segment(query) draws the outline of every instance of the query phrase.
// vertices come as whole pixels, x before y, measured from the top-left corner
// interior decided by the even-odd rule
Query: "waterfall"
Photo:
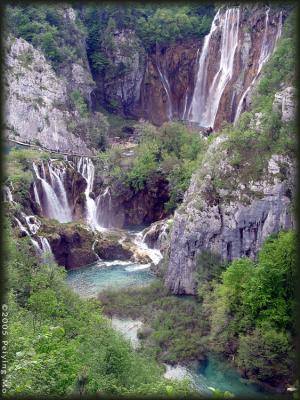
[[[14,218],[18,225],[20,229],[20,231],[25,233],[30,239],[32,243],[36,249],[38,254],[43,256],[44,262],[54,262],[54,256],[48,239],[42,236],[38,236],[39,240],[40,240],[41,246],[40,246],[38,241],[34,239],[31,235],[36,235],[39,229],[41,224],[39,220],[34,216],[28,216],[22,212],[21,215],[25,219],[27,224],[29,228],[29,232],[25,227],[18,218],[14,217]]]
[[[173,115],[172,104],[171,95],[171,91],[169,82],[167,77],[166,74],[163,73],[160,68],[159,63],[158,57],[156,57],[156,62],[157,70],[159,74],[161,81],[162,84],[166,93],[168,101],[168,119],[171,120]]]
[[[40,236],[39,237],[41,242],[43,257],[44,262],[49,262],[47,263],[53,262],[55,261],[53,253],[49,242],[47,238]]]
[[[48,166],[49,173],[51,184],[47,181],[45,167],[43,161],[41,164],[41,175],[37,165],[33,162],[33,168],[35,172],[37,178],[41,183],[43,194],[43,202],[42,204],[37,189],[35,184],[34,188],[34,193],[36,202],[41,206],[44,215],[50,218],[55,219],[62,223],[64,223],[72,221],[72,215],[71,210],[68,204],[67,197],[63,182],[65,171],[61,171],[53,167],[51,161],[49,161]]]
[[[209,34],[205,37],[203,47],[199,61],[196,84],[188,116],[189,120],[197,123],[201,126],[206,128],[213,127],[218,109],[221,97],[227,84],[233,76],[234,66],[234,57],[238,44],[238,40],[240,13],[240,9],[235,7],[226,10],[225,14],[221,14],[219,10],[214,18]],[[211,43],[214,33],[217,29],[221,29],[221,39],[219,68],[210,85],[208,85],[208,75],[210,63],[209,56],[209,52]]]
[[[97,213],[97,221],[101,221],[101,225],[106,228],[113,227],[111,223],[112,221],[111,215],[112,209],[112,202],[111,197],[110,188],[111,187],[107,186],[103,193],[98,196],[96,201]]]
[[[98,261],[101,261],[101,259],[98,254],[97,254],[95,250],[95,246],[98,241],[97,239],[93,242],[92,246],[92,250],[95,255],[96,256]]]
[[[14,199],[13,201],[13,196],[11,191],[9,187],[5,185],[3,187],[3,201],[6,202],[11,203],[15,203]]]
[[[89,226],[93,229],[101,231],[103,228],[99,223],[98,225],[97,216],[97,205],[94,199],[89,195],[93,190],[94,176],[95,170],[92,160],[87,157],[81,157],[78,162],[77,166],[77,170],[87,182],[87,186],[85,190],[86,204],[86,221]]]
[[[21,214],[26,221],[26,222],[31,234],[35,234],[37,233],[39,229],[41,224],[39,220],[33,215],[28,216],[24,213],[22,212]]]
[[[30,233],[29,232],[24,226],[18,218],[14,217],[20,229],[20,231],[25,233],[30,239],[32,243],[36,249],[39,255],[40,253],[41,255],[41,250],[39,245],[37,241],[31,237]]]
[[[145,251],[145,252],[149,257],[152,261],[156,266],[163,257],[159,249],[151,249],[144,241],[144,233],[143,231],[136,234],[135,235],[134,243],[141,249]]]
[[[244,110],[245,99],[250,91],[254,86],[261,72],[262,68],[269,58],[275,48],[276,44],[282,33],[282,10],[280,13],[279,20],[279,24],[277,32],[274,43],[268,39],[269,31],[269,13],[270,9],[269,8],[266,10],[265,19],[264,32],[261,46],[260,51],[260,55],[259,57],[257,70],[255,75],[252,81],[243,94],[238,104],[234,120],[234,125],[236,125],[240,115]]]

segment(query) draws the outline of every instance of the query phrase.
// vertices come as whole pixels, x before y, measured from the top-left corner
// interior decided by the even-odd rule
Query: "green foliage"
[[[159,173],[163,174],[169,182],[170,200],[165,206],[169,211],[173,211],[176,207],[178,203],[182,201],[184,193],[188,187],[192,173],[194,172],[206,147],[205,142],[197,135],[193,132],[189,131],[187,127],[179,123],[165,123],[160,128],[156,128],[148,123],[136,126],[140,138],[140,142],[130,171],[127,178],[129,184],[136,190],[142,190],[149,179]]]
[[[165,362],[175,363],[181,361],[194,360],[202,357],[207,347],[207,341],[208,325],[203,315],[201,304],[192,298],[183,299],[170,294],[163,286],[163,282],[157,281],[147,287],[140,289],[128,289],[120,291],[108,290],[102,292],[99,296],[104,312],[109,315],[113,314],[135,318],[143,318],[150,327],[148,334],[144,335],[141,331],[140,340],[141,338],[143,348],[147,354],[155,355],[158,360]]]
[[[202,37],[207,34],[210,28],[212,17],[213,8],[208,6],[206,11],[207,15],[200,15],[195,13],[192,7],[188,6],[177,6],[170,8],[164,7],[160,7],[155,10],[154,14],[141,16],[137,21],[137,25],[136,30],[146,48],[150,48],[156,44],[167,44],[175,40],[182,39],[189,37]]]
[[[97,300],[82,300],[64,284],[64,271],[55,264],[42,264],[36,257],[29,241],[13,237],[9,224],[5,221],[6,230],[4,235],[6,254],[10,257],[6,263],[8,278],[7,282],[9,315],[9,328],[8,373],[4,382],[9,395],[27,394],[32,395],[40,394],[64,396],[70,394],[98,394],[102,395],[117,394],[149,393],[176,394],[189,392],[188,384],[166,381],[161,377],[162,373],[153,359],[145,354],[141,355],[132,351],[130,344],[111,328],[109,321],[102,315]]]
[[[70,93],[70,97],[72,104],[72,105],[79,113],[81,117],[86,117],[88,112],[88,108],[83,96],[82,95],[79,90],[75,90]]]
[[[275,385],[282,380],[289,379],[293,376],[293,357],[295,336],[296,332],[295,321],[296,243],[296,237],[294,232],[281,232],[277,237],[272,236],[266,240],[259,254],[257,264],[246,258],[233,261],[226,271],[222,273],[222,282],[215,285],[214,294],[210,299],[211,321],[211,337],[212,345],[215,350],[230,354],[237,354],[237,363],[251,378],[263,380]]]
[[[42,160],[40,159],[45,159],[45,160],[49,158],[49,154],[44,152],[40,152],[35,150],[20,148],[13,148],[5,157],[5,179],[10,182],[11,182],[14,188],[15,196],[15,201],[19,202],[22,204],[24,203],[24,199],[28,196],[29,189],[31,184],[33,180],[33,176],[31,170],[32,166],[32,162]]]
[[[225,266],[221,259],[220,255],[216,253],[212,252],[208,250],[204,250],[197,258],[196,263],[195,280],[197,287],[197,291],[199,298],[203,298],[202,291],[205,292],[211,289],[211,285],[212,281],[218,280],[221,273]]]
[[[85,34],[81,23],[77,20],[74,22],[64,18],[63,9],[55,6],[47,5],[26,6],[14,5],[8,5],[5,10],[6,14],[5,22],[7,31],[16,37],[21,37],[32,44],[33,46],[41,49],[47,58],[52,64],[55,69],[69,62],[74,62],[83,57],[82,50],[78,44],[79,38],[84,38]]]
[[[92,68],[95,73],[111,76],[115,73],[113,64],[109,60],[109,56],[113,43],[113,34],[116,30],[125,29],[130,29],[135,31],[143,46],[148,50],[157,44],[165,45],[176,40],[181,40],[187,38],[201,38],[209,31],[214,11],[213,6],[208,5],[199,7],[191,6],[180,6],[176,5],[171,7],[152,5],[133,5],[121,6],[103,4],[101,7],[93,5],[86,7],[82,10],[82,15],[83,21],[88,32],[87,41],[87,52]]]

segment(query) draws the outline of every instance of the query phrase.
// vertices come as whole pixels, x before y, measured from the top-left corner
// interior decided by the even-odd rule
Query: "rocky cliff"
[[[150,121],[157,125],[161,125],[164,121],[171,120],[184,119],[189,105],[195,84],[196,66],[197,58],[203,42],[195,40],[186,40],[188,41],[174,43],[167,47],[156,46],[156,51],[148,55],[146,63],[145,73],[141,87],[141,94],[139,102],[136,106],[135,111],[137,115]]]
[[[195,287],[193,275],[197,265],[197,257],[202,251],[207,250],[220,254],[225,262],[245,255],[255,259],[257,253],[266,237],[283,229],[289,229],[294,227],[294,219],[292,209],[292,204],[294,197],[294,190],[295,166],[289,157],[274,155],[269,159],[267,167],[261,174],[262,178],[256,181],[250,179],[242,181],[242,179],[234,180],[234,169],[230,163],[230,157],[224,145],[227,140],[226,136],[218,136],[210,146],[199,170],[193,177],[182,206],[176,211],[172,228],[169,255],[168,269],[165,282],[166,286],[176,294],[195,294]],[[232,179],[232,186],[228,185]],[[221,182],[227,182],[226,186]]]
[[[114,183],[112,187],[107,187],[105,191],[98,197],[97,208],[97,217],[102,226],[110,228],[121,228],[132,225],[147,225],[164,218],[167,214],[165,210],[165,203],[169,200],[168,181],[164,178],[159,176],[146,184],[144,189],[136,192],[121,182]]]
[[[17,39],[10,37],[6,44],[5,69],[6,67],[5,84],[6,103],[5,108],[5,122],[8,139],[9,138],[33,144],[39,144],[49,149],[70,152],[90,154],[90,152],[82,139],[71,132],[68,126],[74,117],[68,106],[69,100],[67,86],[65,80],[57,75],[42,53],[23,39]]]
[[[96,109],[98,104],[100,103],[111,112],[116,112],[126,116],[134,114],[134,105],[139,101],[141,84],[143,78],[145,66],[145,51],[140,41],[133,30],[127,29],[117,30],[113,33],[111,44],[105,48],[106,56],[110,63],[110,67],[103,73],[96,73],[94,77],[97,84],[97,88],[93,93],[93,105]]]

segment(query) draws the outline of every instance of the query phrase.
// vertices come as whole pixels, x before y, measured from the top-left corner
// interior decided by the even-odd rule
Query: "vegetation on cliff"
[[[118,291],[108,290],[101,293],[99,297],[105,313],[142,319],[152,328],[145,334],[141,331],[141,338],[148,353],[165,362],[175,363],[204,358],[208,351],[216,352],[233,359],[235,364],[245,376],[254,381],[267,383],[274,387],[292,383],[295,378],[293,371],[296,333],[295,319],[296,305],[295,295],[296,269],[296,237],[294,232],[283,232],[271,236],[265,241],[256,263],[248,258],[237,259],[226,267],[215,254],[207,252],[199,257],[196,272],[198,284],[198,292],[196,298],[183,298],[172,295],[163,287],[161,282],[154,283],[147,288]]]
[[[121,6],[112,4],[100,8],[96,6],[90,6],[82,11],[82,19],[88,32],[87,43],[88,56],[90,60],[93,71],[99,73],[107,73],[113,66],[109,58],[106,50],[112,43],[112,36],[116,30],[126,29],[130,29],[135,31],[140,39],[143,46],[148,50],[157,44],[162,45],[166,45],[175,40],[183,39],[190,37],[198,38],[203,36],[209,31],[214,11],[214,7],[210,5],[190,5],[170,7],[166,7],[154,5],[119,7]]]
[[[127,160],[126,168],[124,168],[124,162],[121,153],[118,149],[113,149],[105,154],[100,154],[99,165],[99,170],[105,168],[109,179],[118,181],[123,184],[125,183],[136,192],[143,190],[146,184],[151,182],[157,176],[162,176],[166,178],[169,183],[169,193],[170,199],[165,206],[168,211],[174,211],[177,205],[182,201],[184,193],[188,187],[190,180],[192,174],[200,163],[207,146],[205,140],[197,135],[182,123],[169,122],[164,124],[160,127],[156,127],[148,123],[136,124],[135,128],[138,136],[138,146],[134,148],[134,156],[131,160]]]

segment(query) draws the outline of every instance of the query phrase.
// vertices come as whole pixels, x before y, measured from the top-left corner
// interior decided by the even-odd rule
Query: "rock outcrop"
[[[288,122],[295,119],[296,108],[295,103],[295,99],[296,91],[294,87],[289,86],[285,88],[281,91],[275,94],[275,98],[273,104],[273,111],[278,112],[281,116],[282,123],[283,122]]]
[[[141,88],[141,94],[139,103],[135,106],[135,112],[138,116],[146,119],[159,126],[164,122],[171,119],[180,120],[185,118],[193,92],[196,76],[196,66],[197,58],[203,42],[189,39],[183,42],[174,43],[167,47],[161,47],[157,46],[156,51],[148,55],[146,63],[146,67]]]
[[[221,151],[222,141],[227,139],[221,137],[211,145],[202,166],[202,170],[193,176],[190,187],[187,192],[182,206],[176,211],[172,228],[168,269],[165,281],[166,286],[175,294],[195,294],[195,287],[193,275],[196,268],[197,256],[204,250],[210,250],[221,255],[224,261],[230,261],[236,258],[244,256],[255,258],[263,242],[267,236],[283,229],[289,229],[295,227],[291,208],[295,170],[293,163],[289,159],[274,155],[269,161],[263,180],[246,184],[241,183],[231,190],[231,194],[228,198],[228,190],[216,189],[213,185],[214,180],[211,157],[219,152],[220,158],[216,163],[216,168],[230,171],[230,166]],[[242,194],[245,189],[251,190],[251,195],[247,194],[247,202]],[[284,170],[284,178],[282,174]]]
[[[83,96],[91,108],[91,92],[96,88],[96,84],[93,79],[91,73],[86,51],[86,38],[82,31],[77,27],[77,15],[75,10],[71,7],[67,5],[61,5],[60,7],[64,20],[64,28],[68,33],[68,41],[67,46],[76,49],[76,58],[71,62],[64,62],[59,66],[58,71],[59,76],[64,79],[69,93],[77,89]]]
[[[93,93],[94,108],[98,102],[104,105],[109,111],[121,113],[126,116],[134,114],[134,105],[139,101],[141,84],[144,75],[145,63],[145,51],[140,41],[133,30],[127,29],[115,31],[112,36],[112,43],[105,49],[106,57],[110,61],[111,66],[104,75],[101,73],[95,74],[95,80],[97,84],[97,88]]]
[[[68,270],[78,268],[93,263],[100,259],[104,261],[113,261],[117,260],[137,262],[145,264],[151,262],[149,256],[136,245],[129,236],[124,234],[124,232],[115,231],[107,232],[94,232],[87,228],[83,223],[77,222],[73,222],[66,224],[60,224],[56,221],[42,218],[41,221],[41,227],[38,233],[47,239],[50,245],[56,261],[59,265],[63,266]]]
[[[144,189],[136,192],[121,182],[115,182],[112,187],[108,187],[98,199],[97,216],[99,223],[103,226],[109,228],[121,228],[132,225],[148,225],[167,216],[164,205],[169,200],[168,181],[162,177],[158,176],[151,181],[147,183]]]
[[[68,107],[68,93],[65,80],[57,75],[42,53],[23,39],[8,38],[6,45],[5,66],[6,70],[5,79],[5,92],[6,96],[5,115],[6,134],[8,138],[28,143],[41,145],[51,150],[71,152],[79,154],[92,154],[81,138],[76,136],[69,130],[68,125],[74,118]]]

